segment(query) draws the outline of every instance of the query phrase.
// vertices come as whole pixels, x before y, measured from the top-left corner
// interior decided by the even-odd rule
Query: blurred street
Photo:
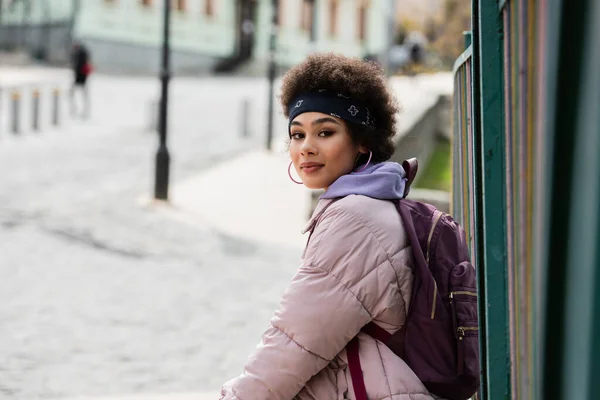
[[[215,392],[226,379],[238,374],[269,321],[283,290],[295,271],[306,238],[300,234],[309,213],[310,192],[302,186],[292,184],[287,176],[288,157],[284,145],[286,122],[277,106],[275,110],[274,153],[265,153],[267,81],[262,78],[176,78],[170,89],[168,146],[171,154],[171,203],[152,202],[157,133],[150,128],[159,86],[158,79],[97,75],[90,81],[91,117],[87,120],[68,117],[69,102],[63,97],[60,127],[45,126],[39,133],[24,128],[20,135],[10,134],[5,114],[5,129],[0,132],[0,252],[1,256],[0,315],[5,327],[0,344],[0,356],[5,362],[0,369],[0,398],[15,399],[73,398],[143,394]],[[449,73],[420,78],[395,78],[390,82],[403,106],[397,135],[405,135],[452,85]],[[51,77],[68,89],[68,74],[63,70],[37,70],[29,79]],[[242,100],[249,100],[247,126],[242,127]],[[22,102],[24,115],[28,115],[28,102]]]
[[[0,137],[0,276],[0,317],[4,323],[0,348],[0,399],[30,399],[130,393],[195,392],[217,389],[226,378],[237,374],[268,322],[281,293],[296,267],[300,252],[297,248],[277,247],[236,238],[197,223],[188,223],[184,215],[174,218],[177,208],[151,202],[157,134],[148,130],[149,101],[158,93],[158,81],[150,78],[120,78],[97,75],[91,82],[92,114],[90,121],[68,120],[62,128],[13,137],[4,131]],[[172,155],[171,176],[172,185],[226,160],[265,145],[257,123],[249,138],[242,138],[238,115],[239,102],[245,95],[252,95],[254,120],[263,122],[267,80],[231,78],[203,80],[175,79],[171,87],[169,146]],[[206,187],[206,196],[216,196],[218,188]]]

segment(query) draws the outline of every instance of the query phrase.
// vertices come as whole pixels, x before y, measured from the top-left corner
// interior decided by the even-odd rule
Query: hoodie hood
[[[343,197],[350,195],[362,195],[377,199],[388,200],[399,199],[403,198],[406,181],[406,173],[400,164],[393,162],[383,162],[368,166],[365,170],[344,175],[337,179],[320,198],[323,199],[329,199]]]

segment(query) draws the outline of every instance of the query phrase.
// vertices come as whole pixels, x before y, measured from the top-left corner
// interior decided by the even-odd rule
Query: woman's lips
[[[310,161],[306,161],[302,163],[300,163],[300,168],[303,172],[307,174],[311,174],[314,172],[318,171],[324,165],[322,164]]]
[[[317,171],[324,166],[322,165],[313,165],[309,166],[301,167],[303,172],[308,174],[313,173]]]

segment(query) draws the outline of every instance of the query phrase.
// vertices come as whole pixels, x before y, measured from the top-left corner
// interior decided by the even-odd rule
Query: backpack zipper
[[[438,213],[434,220],[433,224],[428,237],[427,246],[426,262],[429,266],[429,264],[430,246],[433,234],[436,227],[443,213],[442,213],[438,211]]]
[[[427,244],[427,248],[426,261],[428,267],[429,265],[429,257],[431,240],[435,229],[443,213],[438,211],[438,213],[435,218],[433,223],[428,238]],[[434,278],[434,290],[432,306],[431,317],[432,321],[435,317],[436,304],[437,294],[438,290],[437,283]]]
[[[450,292],[449,296],[452,297],[455,295],[466,295],[473,296],[477,297],[477,293],[468,291],[453,291],[455,292]]]
[[[466,335],[465,334],[466,331],[478,331],[478,327],[466,327],[460,326],[456,328],[457,338],[459,342],[457,345],[457,369],[458,375],[463,375],[464,371],[464,360],[465,354],[464,356],[463,340]]]
[[[478,331],[479,328],[477,327],[465,327],[459,326],[457,329],[458,336],[458,340],[461,341],[463,340],[467,331]]]
[[[433,303],[431,315],[431,319],[433,320],[435,316],[436,305],[436,301],[438,289],[436,281],[434,279],[434,286]]]

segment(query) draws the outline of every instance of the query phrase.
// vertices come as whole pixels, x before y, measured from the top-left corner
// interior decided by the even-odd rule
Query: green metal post
[[[600,115],[597,110],[600,99],[600,26],[596,23],[600,18],[600,4],[593,0],[581,0],[577,2],[561,2],[549,11],[560,20],[560,27],[558,52],[553,54],[555,66],[548,87],[555,90],[550,95],[548,115],[555,117],[548,133],[554,140],[552,151],[554,156],[550,202],[547,271],[542,399],[574,399],[589,400],[596,399],[600,390],[600,344],[598,340],[600,333],[600,158]]]
[[[465,41],[464,45],[465,47],[465,51],[472,43],[472,31],[465,31],[464,30],[463,35]]]
[[[497,0],[473,0],[473,71],[473,82],[479,82],[479,86],[474,85],[474,102],[475,132],[478,137],[476,145],[478,169],[477,180],[480,185],[480,202],[475,207],[479,212],[478,221],[478,247],[480,252],[483,282],[480,281],[480,302],[482,318],[482,363],[484,368],[483,395],[487,400],[502,400],[510,398],[510,363],[507,302],[508,296],[507,279],[505,173],[505,145],[503,57],[503,26]]]
[[[471,114],[473,130],[473,167],[474,181],[472,190],[474,191],[474,209],[475,215],[471,217],[475,220],[474,245],[476,250],[475,262],[479,271],[478,280],[478,300],[480,333],[479,337],[480,363],[482,367],[481,384],[478,394],[480,398],[486,398],[488,390],[487,353],[488,342],[486,317],[487,313],[486,278],[485,260],[484,256],[485,252],[483,207],[482,148],[482,139],[480,119],[481,108],[480,67],[480,56],[473,56],[471,66],[472,82],[470,90],[472,91],[472,107]],[[478,52],[473,47],[478,47],[479,41],[479,18],[473,18],[472,26],[473,31],[464,32],[465,48],[471,47],[473,51]],[[472,16],[477,15],[478,5],[473,6]],[[473,33],[475,31],[475,45]]]

